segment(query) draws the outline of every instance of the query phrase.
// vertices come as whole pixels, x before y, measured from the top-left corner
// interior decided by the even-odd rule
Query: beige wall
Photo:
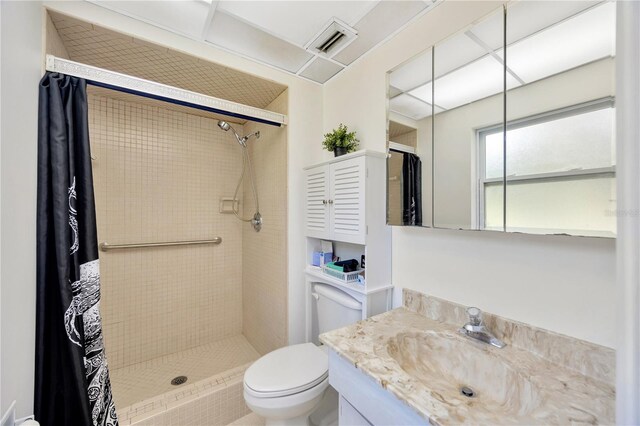
[[[60,58],[70,59],[68,52],[49,14],[47,12],[46,17],[45,29],[46,27],[45,53],[53,55]]]
[[[242,225],[233,215],[219,213],[219,198],[233,196],[238,177],[241,151],[233,135],[218,128],[216,120],[138,103],[91,95],[89,99],[89,116],[94,178],[99,241],[111,244],[209,239],[220,235],[223,244],[156,248],[100,252],[102,295],[101,308],[106,346],[111,368],[118,368],[187,349],[240,333],[242,329]],[[237,132],[242,132],[242,125],[236,125]]]
[[[260,212],[263,218],[263,229],[256,233],[250,223],[244,223],[242,231],[242,253],[243,331],[244,335],[259,353],[264,354],[287,344],[287,233],[287,129],[255,123],[247,123],[244,127],[245,135],[259,130],[261,134],[260,140],[250,139],[249,144],[251,161],[254,168],[260,208]],[[243,211],[245,217],[251,217],[254,211],[254,203],[248,178],[244,186]],[[266,108],[279,113],[287,114],[288,94],[286,90]]]
[[[575,237],[556,237],[395,227],[393,231],[393,283],[398,289],[404,287],[421,291],[459,303],[478,306],[482,309],[551,330],[612,347],[615,343],[615,240]],[[329,130],[341,122],[358,131],[363,147],[380,151],[385,150],[386,108],[386,72],[428,47],[495,10],[502,2],[468,1],[445,1],[387,42],[356,62],[349,68],[324,85],[324,130]]]

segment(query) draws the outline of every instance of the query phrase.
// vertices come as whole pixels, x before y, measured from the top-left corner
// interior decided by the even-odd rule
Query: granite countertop
[[[505,348],[499,349],[460,335],[454,321],[464,319],[464,307],[424,295],[405,292],[405,306],[320,336],[322,342],[432,424],[613,424],[615,416],[614,364],[615,354],[611,349],[486,314],[485,322],[490,330],[507,343]],[[460,387],[464,385],[471,385],[477,393],[472,399],[460,394]],[[464,383],[469,376],[474,383]]]

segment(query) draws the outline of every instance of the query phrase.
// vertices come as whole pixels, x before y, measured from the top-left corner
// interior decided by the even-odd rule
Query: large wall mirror
[[[432,133],[431,74],[432,76],[433,50],[429,48],[389,74],[388,79],[389,100],[388,135],[388,223],[393,225],[416,226],[432,226],[432,220]]]
[[[442,41],[389,73],[389,177],[388,218],[391,225],[431,226],[441,228],[608,237],[615,237],[616,222],[615,171],[615,2],[573,1],[519,1],[498,10],[471,26]],[[413,220],[417,210],[422,221]]]

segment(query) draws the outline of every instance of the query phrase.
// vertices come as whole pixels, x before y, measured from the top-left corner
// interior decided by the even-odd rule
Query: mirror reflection
[[[496,133],[501,133],[504,114],[504,68],[500,54],[504,38],[504,11],[500,8],[480,22],[436,45],[434,52],[435,85],[434,98],[434,226],[443,228],[503,230],[503,214],[501,206],[502,183],[501,179],[503,164],[499,138],[498,145],[488,145],[492,149],[491,164],[487,171],[496,180],[490,191],[486,192],[487,197],[496,196],[486,205],[486,209],[479,210],[480,205],[485,204],[478,190],[477,181],[480,150],[479,150],[477,129],[492,128]]]
[[[512,3],[506,10],[501,8],[475,24],[456,33],[389,73],[389,224],[419,225],[402,214],[412,205],[405,202],[406,184],[416,185],[400,172],[407,156],[413,153],[422,159],[422,225],[444,228],[615,237],[615,41],[615,4],[611,2],[560,2],[529,1]],[[404,141],[405,132],[398,124],[413,129],[414,147]],[[427,164],[426,154],[434,157]]]
[[[430,96],[425,96],[424,92],[430,92],[432,68],[432,49],[428,49],[389,74],[389,100],[388,143],[389,158],[388,163],[388,223],[393,225],[416,226],[432,226],[432,192],[431,181],[432,169],[431,122],[432,108]]]
[[[512,232],[615,237],[616,222],[613,212],[616,208],[615,193],[615,105],[615,2],[518,2],[507,9],[507,71],[519,82],[507,92],[506,173],[506,230]]]

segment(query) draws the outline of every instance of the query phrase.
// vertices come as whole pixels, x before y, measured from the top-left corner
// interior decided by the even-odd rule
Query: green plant
[[[333,151],[337,148],[344,148],[348,152],[352,152],[357,150],[359,141],[356,137],[356,131],[348,132],[348,127],[341,123],[338,127],[331,132],[324,135],[323,147],[329,151]]]

